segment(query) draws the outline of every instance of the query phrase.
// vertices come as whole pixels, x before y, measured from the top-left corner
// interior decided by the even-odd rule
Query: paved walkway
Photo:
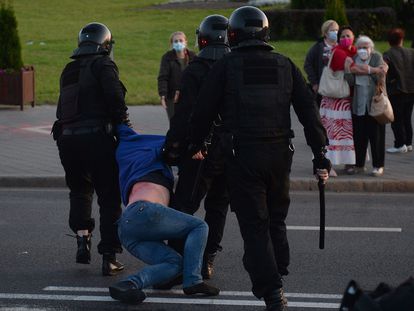
[[[56,145],[50,134],[51,125],[55,118],[55,106],[42,105],[34,107],[26,106],[24,111],[11,107],[0,106],[0,187],[59,187],[64,186],[64,172],[59,159]],[[339,167],[335,168],[340,175],[335,178],[331,178],[327,186],[327,191],[357,191],[414,192],[414,151],[404,154],[386,154],[385,174],[379,178],[370,176],[371,162],[367,163],[368,174],[350,176],[343,173]],[[312,155],[310,149],[305,142],[302,128],[292,112],[292,122],[296,137],[294,141],[296,149],[292,170],[292,190],[317,190],[316,182],[312,175]],[[137,131],[150,134],[165,134],[168,127],[167,117],[161,106],[133,106],[129,108],[131,121]],[[393,136],[390,126],[387,124],[386,135],[386,148],[391,147],[393,142]]]

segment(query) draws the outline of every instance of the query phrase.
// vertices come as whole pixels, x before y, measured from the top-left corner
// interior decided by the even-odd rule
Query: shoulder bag
[[[376,87],[376,92],[371,101],[371,105],[369,115],[375,118],[377,122],[381,124],[385,124],[390,123],[394,121],[394,116],[392,107],[389,99],[385,90],[384,84],[384,79],[380,79]]]
[[[334,98],[344,98],[350,96],[350,88],[347,82],[344,78],[344,70],[337,71],[333,71],[330,67],[331,62],[335,51],[330,56],[328,64],[323,69],[319,85],[318,93],[321,95]]]

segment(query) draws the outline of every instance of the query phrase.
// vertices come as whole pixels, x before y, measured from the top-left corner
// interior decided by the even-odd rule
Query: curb
[[[327,184],[325,189],[329,192],[386,192],[405,193],[409,192],[414,193],[414,180],[369,180],[361,179],[357,180],[353,179],[330,179]],[[0,179],[0,187],[5,188],[65,188],[66,185],[64,176],[2,176]],[[293,191],[318,191],[317,181],[313,178],[299,178],[291,177],[290,190]]]

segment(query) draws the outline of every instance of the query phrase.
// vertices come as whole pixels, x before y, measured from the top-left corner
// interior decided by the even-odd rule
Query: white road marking
[[[402,228],[391,228],[371,227],[326,227],[325,230],[328,231],[345,231],[364,232],[402,232]],[[292,230],[296,230],[315,231],[319,231],[319,226],[287,226],[287,229]]]
[[[51,130],[52,126],[53,125],[47,125],[45,126],[26,127],[21,129],[25,130],[38,133],[50,135]]]
[[[75,287],[53,286],[48,286],[42,289],[45,291],[61,291],[84,292],[100,292],[107,293],[109,288],[97,287]],[[325,299],[341,299],[343,295],[329,294],[307,293],[285,293],[286,297],[296,298]],[[254,297],[253,293],[246,291],[220,291],[220,296],[231,296],[250,297]],[[144,292],[151,294],[183,294],[183,291],[179,289],[165,290],[161,290],[145,289]]]
[[[143,303],[181,304],[215,305],[240,306],[257,306],[264,307],[264,301],[254,300],[233,300],[229,299],[203,298],[198,299],[194,298],[172,298],[148,297]],[[99,296],[77,295],[55,295],[33,294],[24,294],[0,293],[0,299],[23,299],[28,300],[73,301],[106,302],[115,302],[110,296]],[[309,302],[301,302],[292,301],[288,302],[288,307],[307,308],[338,309],[340,305],[337,303]]]

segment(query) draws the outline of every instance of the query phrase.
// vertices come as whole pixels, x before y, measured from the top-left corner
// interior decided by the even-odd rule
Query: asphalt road
[[[223,294],[213,299],[198,297],[185,297],[179,287],[167,292],[148,292],[148,298],[142,305],[128,306],[112,300],[108,295],[107,286],[143,265],[125,252],[118,258],[127,265],[125,271],[120,277],[101,277],[100,272],[100,258],[96,251],[99,232],[95,233],[91,265],[77,265],[74,260],[76,245],[76,240],[66,235],[69,231],[67,223],[68,207],[68,193],[66,189],[18,189],[0,188],[0,310],[156,310],[204,310],[263,310],[265,305],[250,294],[250,281],[242,266],[242,242],[234,214],[229,215],[223,243],[223,250],[218,256],[216,262],[216,273],[211,282],[221,288]],[[327,193],[327,226],[325,250],[318,249],[318,196],[317,192],[298,192],[292,194],[292,202],[288,220],[291,255],[290,275],[286,277],[285,288],[289,302],[289,310],[337,310],[343,292],[349,280],[356,279],[365,289],[372,289],[383,281],[395,286],[413,274],[414,269],[414,194],[362,193]]]

